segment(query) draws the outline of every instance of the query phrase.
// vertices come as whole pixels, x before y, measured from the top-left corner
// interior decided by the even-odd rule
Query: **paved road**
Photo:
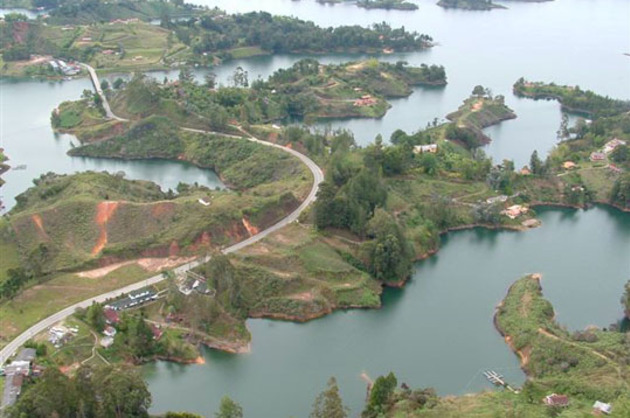
[[[121,121],[128,121],[127,119],[121,118],[115,115],[112,111],[110,107],[107,99],[101,87],[101,85],[95,70],[89,65],[84,63],[80,63],[88,72],[93,85],[97,93],[102,99],[102,104],[108,119],[113,119]]]
[[[102,303],[109,299],[115,298],[127,293],[161,282],[166,278],[160,274],[142,281],[93,297],[70,306],[40,321],[18,336],[0,351],[0,365],[4,364],[26,341],[60,321],[70,316],[79,308],[88,308],[93,302]],[[286,217],[274,225],[245,240],[226,248],[222,252],[226,254],[233,253],[259,241],[274,232],[297,220],[299,216],[315,199],[320,184],[324,179],[323,173],[319,166],[308,157],[292,149],[257,139],[239,127],[237,127],[250,141],[276,148],[289,153],[301,160],[313,174],[313,185],[309,194],[299,207]],[[174,269],[176,274],[192,269],[208,261],[208,256],[180,266]],[[189,131],[203,133],[209,133],[204,131],[182,128]],[[86,66],[90,72],[97,76],[91,67]],[[95,83],[95,88],[99,91],[101,86]],[[113,119],[124,120],[119,118],[112,114]],[[93,82],[98,82],[98,78],[93,78]],[[110,108],[107,104],[106,111]]]

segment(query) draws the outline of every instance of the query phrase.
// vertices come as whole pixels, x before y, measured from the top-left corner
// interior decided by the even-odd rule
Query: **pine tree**
[[[338,386],[335,378],[331,377],[328,382],[327,389],[320,393],[317,397],[313,405],[313,409],[310,415],[310,418],[344,418],[348,417],[348,408],[344,406],[340,395]]]

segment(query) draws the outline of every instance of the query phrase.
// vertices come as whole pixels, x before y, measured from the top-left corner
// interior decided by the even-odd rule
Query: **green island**
[[[451,8],[469,10],[484,10],[501,9],[505,9],[506,7],[492,2],[491,0],[440,0],[437,4],[444,8]]]
[[[618,100],[601,96],[589,90],[585,91],[578,86],[573,86],[557,85],[554,83],[530,82],[521,77],[514,85],[513,90],[514,94],[520,97],[526,97],[535,99],[558,100],[561,104],[564,111],[580,114],[590,117],[613,116],[621,113],[630,111],[630,101]]]
[[[81,68],[73,69],[72,62],[86,62],[101,72],[143,71],[193,65],[210,67],[227,60],[282,53],[390,53],[396,51],[412,51],[432,47],[430,36],[407,31],[403,28],[392,28],[387,23],[376,24],[369,28],[357,26],[342,26],[334,28],[323,28],[299,19],[273,16],[263,12],[229,15],[217,9],[192,9],[187,6],[168,6],[159,17],[160,25],[150,24],[151,17],[139,17],[127,2],[81,2],[77,5],[64,3],[51,11],[49,17],[30,20],[19,14],[8,14],[0,24],[0,49],[2,56],[0,63],[0,76],[13,76],[59,77],[78,74]],[[157,8],[173,4],[152,0],[143,0],[133,5]],[[195,12],[193,17],[181,20],[178,15]]]
[[[406,0],[316,0],[320,3],[327,4],[334,4],[346,2],[350,2],[355,4],[359,7],[367,9],[401,10],[408,10],[410,11],[419,9],[415,3],[410,2]]]

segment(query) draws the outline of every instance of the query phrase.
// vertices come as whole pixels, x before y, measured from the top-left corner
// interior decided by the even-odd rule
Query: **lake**
[[[479,371],[492,367],[518,386],[524,379],[518,363],[492,325],[493,311],[511,283],[526,273],[542,272],[545,295],[555,306],[559,322],[575,330],[591,324],[605,326],[621,318],[620,296],[625,282],[630,276],[630,215],[600,206],[588,211],[538,209],[543,227],[523,233],[475,229],[445,235],[439,255],[417,264],[412,279],[404,289],[385,291],[381,310],[340,312],[304,325],[258,319],[247,322],[253,335],[252,353],[235,356],[206,349],[206,365],[184,366],[161,362],[145,366],[144,371],[154,398],[152,412],[187,410],[211,416],[225,394],[241,403],[248,417],[306,416],[314,399],[331,375],[337,376],[344,399],[356,417],[361,408],[366,388],[359,376],[364,372],[373,378],[391,370],[412,387],[433,386],[442,394],[459,394],[490,388]],[[292,15],[324,25],[367,24],[383,21],[432,35],[439,45],[431,50],[384,56],[387,61],[407,60],[412,65],[440,63],[446,67],[450,85],[441,89],[417,89],[409,98],[393,100],[389,113],[380,120],[348,120],[331,122],[332,127],[352,129],[359,144],[368,144],[379,132],[387,137],[398,128],[412,132],[456,109],[478,83],[506,97],[506,103],[516,111],[518,118],[485,130],[494,140],[485,150],[497,161],[507,158],[515,160],[517,168],[527,163],[534,148],[545,155],[554,146],[561,115],[558,103],[518,99],[511,94],[511,86],[521,75],[529,79],[577,85],[618,98],[630,99],[630,58],[622,54],[630,51],[628,21],[630,2],[623,0],[560,0],[544,3],[505,3],[511,9],[486,12],[444,10],[428,0],[417,1],[421,9],[414,12],[365,10],[349,5],[324,6],[313,0],[208,1],[204,4],[234,11],[266,10],[272,13]],[[50,112],[64,100],[77,99],[91,84],[87,79],[66,82],[0,81],[0,140],[13,166],[25,164],[25,170],[11,170],[2,176],[7,182],[0,191],[7,206],[13,206],[13,198],[32,184],[32,179],[49,171],[65,173],[87,170],[125,171],[127,178],[153,180],[165,188],[175,188],[178,182],[197,182],[213,187],[222,185],[213,173],[175,162],[102,160],[68,157],[65,152],[78,141],[69,135],[55,135],[49,125]],[[283,55],[230,62],[213,70],[225,84],[237,65],[248,70],[250,79],[265,77],[281,67],[289,66],[301,57]],[[319,58],[325,64],[365,58],[357,55],[334,55]]]

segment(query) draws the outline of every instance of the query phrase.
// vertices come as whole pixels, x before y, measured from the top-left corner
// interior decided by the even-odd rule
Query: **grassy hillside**
[[[152,183],[132,181],[102,173],[85,173],[69,176],[46,175],[39,179],[36,185],[18,197],[16,207],[10,212],[10,222],[24,257],[44,257],[39,261],[43,272],[72,269],[108,256],[125,257],[141,254],[171,255],[197,248],[203,240],[205,245],[220,246],[238,241],[249,235],[248,227],[262,229],[279,219],[298,204],[310,188],[311,176],[299,161],[280,151],[266,148],[241,139],[208,136],[182,132],[180,137],[174,135],[172,147],[165,147],[163,155],[154,154],[155,141],[160,141],[159,124],[131,128],[132,138],[126,144],[124,136],[74,149],[74,154],[121,158],[163,158],[187,160],[200,166],[215,169],[229,184],[243,192],[213,191],[204,188],[185,187],[178,196],[162,191]],[[201,197],[212,201],[209,207],[197,203]]]

